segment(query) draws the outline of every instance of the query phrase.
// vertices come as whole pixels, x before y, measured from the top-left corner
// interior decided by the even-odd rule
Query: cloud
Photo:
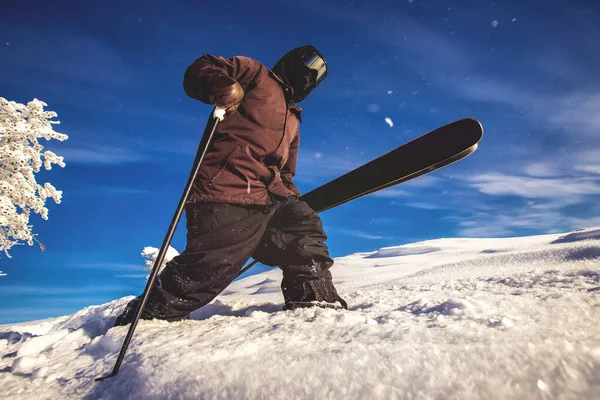
[[[573,92],[565,96],[555,97],[551,97],[542,111],[543,115],[547,115],[550,122],[554,124],[560,124],[565,125],[572,129],[577,129],[578,134],[597,137],[600,132],[600,92],[593,92],[591,93],[582,91],[580,92]]]
[[[585,172],[591,174],[600,175],[600,146],[597,148],[588,150],[577,153],[574,155],[573,168],[577,171]]]
[[[381,236],[378,231],[377,234],[371,232],[367,232],[362,230],[350,229],[341,228],[332,226],[328,228],[328,232],[335,232],[344,235],[363,239],[372,240],[391,239],[391,237]]]
[[[537,177],[554,177],[561,174],[558,170],[556,164],[548,162],[537,162],[539,163],[534,163],[527,166],[524,171],[526,175]]]
[[[495,149],[499,155],[510,155],[510,162],[506,162],[508,158],[500,158],[497,165],[493,169],[497,171],[501,170],[506,175],[523,175],[535,178],[545,178],[568,179],[572,177],[593,179],[600,174],[600,143],[596,145],[590,142],[583,145],[568,146],[560,148],[551,153],[547,151],[541,152],[534,146],[524,146],[529,149],[526,153],[507,145],[500,150],[496,145]],[[463,173],[461,179],[468,179],[467,175]]]
[[[355,237],[363,239],[374,240],[386,239],[386,236],[374,235],[370,233],[358,230],[348,230],[342,229],[344,230],[335,230],[339,232],[346,235]]]
[[[85,293],[95,293],[109,291],[119,291],[128,290],[131,288],[124,286],[104,286],[90,285],[74,287],[57,287],[33,285],[0,285],[0,289],[1,297],[11,296],[42,295],[67,295]]]
[[[431,175],[425,175],[404,183],[403,182],[403,187],[417,187],[421,188],[426,187],[430,187],[441,184],[445,181],[443,178]]]
[[[76,148],[62,147],[55,152],[60,156],[63,156],[66,164],[72,163],[87,164],[110,165],[118,165],[134,163],[145,161],[149,158],[142,153],[134,150],[116,147],[98,145],[93,147],[85,148]]]
[[[135,188],[131,187],[127,187],[105,186],[99,186],[94,188],[96,191],[104,193],[117,195],[120,194],[147,194],[152,193],[151,191],[144,189]]]
[[[485,238],[498,237],[504,237],[510,235],[512,231],[505,227],[494,224],[489,225],[485,224],[480,226],[464,227],[458,230],[460,236],[469,237],[481,237]]]
[[[479,212],[467,217],[462,217],[457,220],[457,231],[459,235],[469,237],[491,237],[506,236],[520,234],[524,231],[531,232],[557,232],[566,231],[600,225],[600,217],[587,218],[575,217],[551,210],[535,210],[527,209],[505,210],[499,209],[494,213],[483,213]]]
[[[560,128],[570,129],[572,135],[589,138],[597,136],[600,131],[600,93],[588,88],[576,88],[567,93],[558,94],[528,85],[521,85],[514,81],[485,75],[481,71],[478,75],[470,76],[468,80],[458,81],[443,77],[439,80],[450,90],[467,100],[490,103],[505,106],[521,114],[525,114],[528,121],[534,125],[550,128],[548,132]]]
[[[116,263],[112,263],[101,262],[97,263],[75,263],[71,266],[75,268],[92,269],[110,270],[133,271],[142,271],[145,267],[141,261],[140,264]]]
[[[598,181],[592,178],[566,178],[562,179],[554,178],[545,178],[523,177],[506,175],[499,173],[492,173],[477,175],[468,179],[472,184],[476,188],[483,193],[491,195],[510,195],[528,198],[555,199],[565,199],[572,198],[579,199],[583,196],[600,194],[600,185]]]
[[[586,165],[578,166],[577,165],[576,170],[592,174],[595,174],[600,175],[600,164],[596,164],[594,165]]]
[[[386,218],[371,218],[370,221],[372,224],[379,225],[397,227],[402,225],[406,222],[400,218],[388,217],[384,217]]]
[[[78,196],[98,196],[99,194],[103,195],[112,196],[144,195],[152,194],[157,196],[161,193],[154,191],[135,187],[113,186],[104,186],[100,185],[96,186],[82,185],[80,188],[69,190],[68,193],[69,197]]]
[[[410,197],[418,197],[418,189],[430,189],[447,181],[442,178],[434,176],[422,176],[413,180],[400,184],[402,189],[397,186],[393,186],[389,188],[376,192],[370,196],[374,197],[394,199]]]
[[[348,156],[342,156],[331,154],[323,155],[323,152],[319,152],[308,149],[300,149],[297,169],[297,173],[294,179],[296,181],[313,183],[327,177],[327,180],[340,176],[362,165],[362,160]]]
[[[436,204],[425,202],[412,202],[410,203],[406,203],[403,205],[410,207],[427,210],[434,210],[447,209],[449,208],[452,209],[456,207],[440,204]]]
[[[407,196],[411,196],[410,192],[405,190],[394,188],[388,188],[372,194],[373,197],[390,198],[394,198]]]
[[[0,324],[12,324],[20,321],[29,320],[32,318],[46,318],[52,315],[67,315],[75,311],[70,307],[7,307],[2,309],[4,315],[0,316]]]

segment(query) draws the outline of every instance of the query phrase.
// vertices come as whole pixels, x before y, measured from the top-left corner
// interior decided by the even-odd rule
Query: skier
[[[283,272],[281,287],[286,309],[315,306],[347,307],[346,303],[338,294],[333,284],[330,269],[333,263],[325,243],[326,237],[318,214],[299,198],[300,193],[292,181],[296,168],[302,108],[296,105],[307,97],[327,77],[327,65],[323,55],[313,46],[307,45],[289,51],[271,70],[249,57],[237,56],[230,59],[206,54],[196,60],[186,70],[183,84],[185,92],[190,97],[226,110],[225,119],[219,124],[205,157],[185,209],[187,224],[187,241],[185,251],[168,262],[152,288],[141,319],[186,320],[191,312],[209,303],[232,282],[250,257],[270,266],[278,266]],[[131,300],[114,325],[125,325],[132,322],[140,297]]]

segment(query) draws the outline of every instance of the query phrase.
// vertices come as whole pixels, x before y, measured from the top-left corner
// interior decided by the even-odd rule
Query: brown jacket
[[[208,104],[214,80],[223,73],[238,81],[246,94],[236,113],[227,116],[219,124],[200,169],[199,175],[194,184],[192,199],[206,201],[249,204],[271,204],[274,196],[286,197],[300,193],[292,181],[296,169],[297,155],[299,143],[299,123],[301,119],[301,108],[293,104],[291,99],[292,91],[276,74],[259,62],[247,57],[239,56],[228,59],[205,54],[187,68],[184,79],[184,89],[189,96]]]

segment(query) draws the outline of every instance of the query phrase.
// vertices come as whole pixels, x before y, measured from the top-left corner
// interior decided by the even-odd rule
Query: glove
[[[244,97],[244,91],[240,84],[234,79],[226,75],[220,75],[214,79],[212,92],[209,97],[209,101],[217,107],[225,109],[228,116],[236,112]]]

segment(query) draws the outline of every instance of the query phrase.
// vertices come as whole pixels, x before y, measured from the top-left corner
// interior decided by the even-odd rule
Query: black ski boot
[[[132,322],[140,301],[140,297],[138,297],[131,300],[126,306],[124,310],[117,318],[115,322],[114,326],[123,326],[128,324]],[[148,320],[153,319],[158,319],[165,320],[169,322],[173,322],[177,321],[190,319],[190,315],[188,314],[182,316],[170,317],[152,316],[147,313],[149,306],[148,302],[140,318]]]
[[[318,307],[340,309],[348,309],[346,301],[339,296],[332,282],[331,274],[328,270],[320,279],[308,279],[304,276],[284,274],[281,286],[284,297],[285,304],[282,310],[292,310],[298,308]]]

